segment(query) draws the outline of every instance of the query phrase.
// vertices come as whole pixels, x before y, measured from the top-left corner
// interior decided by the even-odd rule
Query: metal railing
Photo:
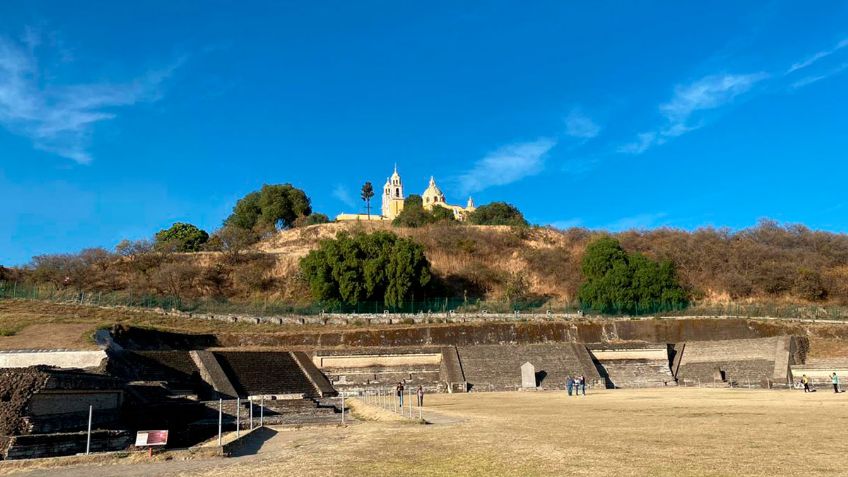
[[[357,397],[366,404],[372,406],[394,413],[401,417],[418,421],[424,421],[424,410],[423,399],[427,397],[424,395],[420,401],[416,389],[410,388],[400,392],[394,387],[385,387],[387,388],[368,389],[359,393]]]

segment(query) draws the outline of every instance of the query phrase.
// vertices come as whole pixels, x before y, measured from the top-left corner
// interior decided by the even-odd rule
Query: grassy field
[[[843,438],[848,420],[848,394],[836,395],[825,390],[812,394],[790,391],[667,388],[661,389],[600,391],[583,398],[570,398],[561,393],[480,393],[427,396],[428,411],[438,424],[420,425],[374,409],[353,408],[366,418],[345,428],[335,427],[268,431],[257,453],[236,458],[55,468],[30,474],[75,477],[165,475],[199,476],[261,475],[266,476],[393,476],[522,475],[709,476],[846,475]]]

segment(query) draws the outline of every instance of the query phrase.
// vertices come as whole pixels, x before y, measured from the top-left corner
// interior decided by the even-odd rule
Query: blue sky
[[[266,183],[290,182],[308,191],[315,210],[332,215],[364,209],[357,190],[366,179],[380,186],[397,162],[408,192],[421,193],[433,174],[450,202],[463,204],[470,193],[478,204],[501,200],[516,204],[533,223],[610,229],[713,226],[748,227],[763,217],[839,232],[848,231],[845,187],[848,171],[848,3],[827,1],[812,8],[802,2],[425,2],[357,2],[7,1],[0,5],[0,265],[24,264],[36,254],[68,252],[91,246],[112,247],[123,238],[146,238],[175,221],[190,221],[211,231],[218,227],[238,198]]]

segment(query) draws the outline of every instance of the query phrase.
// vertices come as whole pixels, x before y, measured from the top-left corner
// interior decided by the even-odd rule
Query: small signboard
[[[135,447],[165,446],[167,444],[168,436],[168,430],[153,430],[149,431],[138,431],[135,443]]]

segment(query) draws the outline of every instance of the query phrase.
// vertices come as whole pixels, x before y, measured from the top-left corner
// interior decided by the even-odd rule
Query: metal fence
[[[427,398],[425,394],[420,401],[416,390],[410,387],[399,394],[395,387],[388,387],[384,388],[372,389],[361,392],[357,397],[366,404],[377,407],[386,411],[398,414],[401,417],[420,421],[424,421],[424,409],[423,400]]]
[[[268,316],[291,314],[296,315],[318,315],[327,313],[370,314],[407,314],[455,312],[460,313],[576,314],[617,317],[626,316],[671,316],[760,317],[848,321],[848,307],[842,306],[808,305],[769,303],[690,304],[642,303],[634,307],[614,306],[609,313],[598,313],[577,302],[563,303],[547,301],[541,299],[498,301],[469,298],[446,297],[411,299],[392,307],[381,301],[363,301],[353,304],[322,302],[303,304],[271,300],[260,300],[233,302],[221,299],[189,299],[124,291],[109,292],[81,290],[47,284],[36,284],[0,281],[0,298],[15,298],[100,306],[118,306],[199,313]]]

